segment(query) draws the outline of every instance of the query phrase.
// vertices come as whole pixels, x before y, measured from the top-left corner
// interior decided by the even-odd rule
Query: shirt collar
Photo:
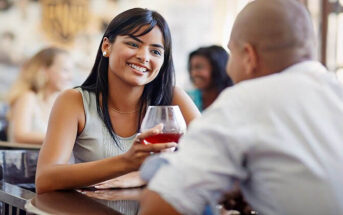
[[[321,72],[327,72],[327,70],[320,62],[311,60],[306,60],[308,61],[303,61],[292,65],[283,70],[282,72],[295,72],[304,71]]]

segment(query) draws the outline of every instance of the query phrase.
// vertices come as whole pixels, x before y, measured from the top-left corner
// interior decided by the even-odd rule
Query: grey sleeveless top
[[[84,90],[80,88],[75,88],[81,92],[82,96],[86,122],[83,130],[76,139],[75,144],[73,150],[73,154],[75,159],[75,163],[87,162],[92,161],[98,160],[122,154],[128,151],[132,145],[136,134],[130,137],[125,138],[115,135],[118,141],[119,148],[112,138],[105,125],[98,114],[96,104],[96,97],[95,93]]]

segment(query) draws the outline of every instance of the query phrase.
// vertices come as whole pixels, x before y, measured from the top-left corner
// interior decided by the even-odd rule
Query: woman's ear
[[[108,38],[106,37],[103,38],[102,46],[101,49],[102,47],[102,52],[104,57],[108,57],[110,52],[111,44]]]
[[[258,76],[257,71],[258,60],[258,56],[255,48],[250,43],[246,43],[243,47],[244,57],[244,63],[246,68],[247,76],[253,78]]]

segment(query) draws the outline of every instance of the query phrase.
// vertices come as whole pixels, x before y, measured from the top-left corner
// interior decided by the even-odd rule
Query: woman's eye
[[[191,68],[194,69],[200,70],[204,68],[204,66],[200,64],[198,64],[194,66]]]
[[[138,48],[137,47],[139,46],[137,44],[132,42],[128,42],[127,44],[132,47]]]
[[[161,56],[161,52],[158,50],[152,50],[153,54],[160,56]]]

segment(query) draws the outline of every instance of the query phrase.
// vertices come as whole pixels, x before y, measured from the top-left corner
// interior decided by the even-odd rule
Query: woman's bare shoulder
[[[37,95],[36,93],[30,90],[29,91],[23,92],[18,99],[19,100],[34,101],[36,99]]]
[[[84,125],[85,119],[84,109],[83,105],[83,101],[82,97],[81,92],[75,89],[69,89],[60,93],[55,102],[51,113],[53,120],[57,121],[61,120],[65,121],[69,121],[75,119],[78,121],[79,127]]]
[[[54,109],[56,107],[60,109],[60,108],[65,110],[69,112],[75,112],[83,111],[83,102],[81,92],[75,89],[67,89],[69,90],[62,91],[57,98],[54,105]]]
[[[187,93],[181,88],[176,86],[175,85],[173,92],[173,98],[172,103],[176,105],[179,105],[179,103],[190,102],[191,100]]]
[[[69,89],[62,91],[57,98],[55,103],[69,103],[67,104],[72,105],[83,104],[82,97],[82,96],[81,92],[76,89]]]
[[[16,107],[21,106],[25,107],[29,109],[30,107],[34,107],[37,103],[37,94],[35,92],[31,91],[27,91],[23,93],[16,99],[16,100],[14,104]]]
[[[69,89],[62,91],[59,96],[59,97],[72,99],[72,98],[75,99],[81,99],[82,97],[81,92],[79,90],[75,89]]]
[[[191,99],[184,90],[180,88],[175,86],[174,88],[172,104],[174,105],[178,105],[185,119],[187,125],[194,119],[200,116],[200,112],[199,111]]]

